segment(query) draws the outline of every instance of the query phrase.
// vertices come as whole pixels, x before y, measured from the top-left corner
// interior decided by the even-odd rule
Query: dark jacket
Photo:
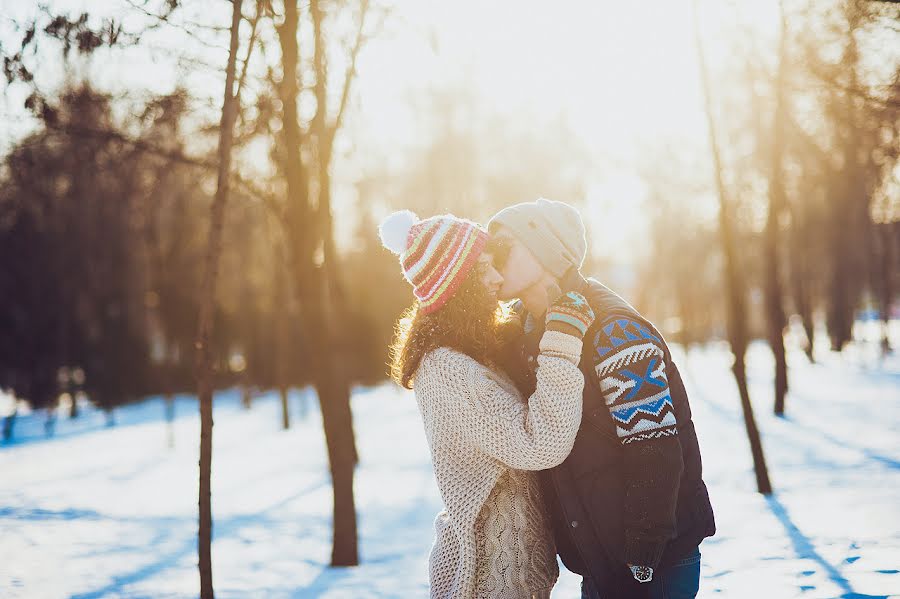
[[[564,290],[576,290],[586,296],[597,319],[587,333],[580,367],[585,376],[583,419],[572,452],[561,465],[543,473],[543,482],[556,538],[558,553],[569,570],[594,579],[606,599],[646,597],[646,586],[636,582],[626,564],[648,565],[659,571],[684,557],[715,531],[714,517],[702,475],[701,457],[684,384],[661,333],[622,298],[598,282],[573,275],[563,282]],[[533,364],[543,326],[535,326],[525,334],[525,353]]]

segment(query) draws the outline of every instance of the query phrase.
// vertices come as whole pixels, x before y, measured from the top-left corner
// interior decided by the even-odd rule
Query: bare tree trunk
[[[332,345],[333,333],[329,325],[329,315],[325,307],[323,269],[316,266],[316,254],[322,250],[322,228],[309,205],[308,177],[300,153],[301,135],[297,111],[298,87],[297,83],[298,49],[297,38],[299,17],[295,0],[285,0],[284,23],[277,29],[283,57],[283,77],[279,90],[282,102],[286,163],[285,171],[289,200],[287,208],[288,232],[292,252],[295,289],[301,304],[306,338],[317,344],[309,353],[313,379],[319,397],[333,486],[333,544],[331,564],[335,566],[358,565],[357,530],[353,483],[355,453],[349,399],[349,389],[338,371]]]
[[[322,307],[321,318],[325,318],[332,344],[331,353],[337,357],[340,353],[341,345],[346,337],[345,330],[342,325],[348,312],[343,287],[340,282],[339,271],[334,245],[331,215],[330,178],[329,166],[320,162],[319,175],[319,196],[318,219],[323,237],[323,248],[325,259],[321,269],[321,281],[325,295]],[[347,377],[338,376],[334,383],[335,391],[341,397],[345,397],[349,407],[350,388]],[[359,459],[351,417],[345,425],[349,426],[348,438],[351,445],[352,460],[354,465],[358,464]],[[324,156],[330,159],[330,146]],[[316,0],[312,0],[313,5],[317,4]]]
[[[831,199],[831,256],[833,272],[827,322],[833,350],[840,351],[852,340],[855,307],[858,299],[857,274],[854,265],[854,254],[864,244],[870,242],[860,230],[860,220],[855,205],[865,197],[865,189],[861,181],[859,149],[858,109],[851,93],[844,90],[843,97],[836,100],[837,108],[842,112],[843,124],[838,138],[842,146],[844,160],[840,176],[840,184],[835,189],[835,194]],[[859,55],[856,33],[861,24],[861,5],[855,1],[841,4],[847,15],[846,42],[841,60],[841,67],[847,71],[849,89],[859,89],[858,67]],[[867,212],[862,218],[868,220],[868,206],[859,206]]]
[[[287,431],[290,427],[290,415],[289,406],[288,387],[282,384],[278,387],[281,406],[282,420],[282,428]]]
[[[12,413],[4,417],[2,432],[2,440],[5,442],[9,442],[13,436],[15,422],[18,412],[18,400],[14,398],[13,400],[15,403]]]
[[[242,367],[239,378],[240,382],[241,404],[244,410],[252,409],[254,389],[254,374],[251,369],[255,366],[253,353],[257,345],[257,333],[258,329],[257,312],[253,305],[249,285],[243,285],[239,293],[239,309],[248,325],[242,327],[241,334],[243,338],[240,350],[242,358]]]
[[[167,391],[165,395],[165,412],[167,427],[167,446],[170,448],[174,448],[175,443],[174,428],[175,410],[174,397],[170,391]]]
[[[282,240],[274,241],[273,254],[274,271],[273,276],[274,284],[272,321],[274,325],[273,333],[275,346],[274,359],[274,370],[276,385],[279,391],[281,405],[282,427],[287,431],[290,427],[290,416],[288,396],[288,389],[285,354],[287,350],[287,330],[288,326],[287,311],[288,298],[286,277],[287,277]]]
[[[308,307],[310,319],[307,323],[308,338],[316,340],[319,345],[311,354],[314,382],[319,398],[333,484],[333,544],[331,566],[358,566],[357,525],[353,485],[354,468],[357,462],[353,433],[349,388],[338,370],[336,357],[330,344],[333,334],[326,319],[315,315],[324,316],[324,281],[320,280],[310,286],[310,292],[306,293],[304,305]],[[323,277],[325,273],[319,272],[319,277]]]
[[[870,226],[871,235],[870,278],[869,285],[876,305],[881,327],[880,347],[883,355],[887,355],[890,351],[889,326],[891,305],[893,292],[893,241],[891,233],[892,222],[876,223],[872,222]]]
[[[228,198],[234,125],[237,99],[234,94],[235,69],[238,50],[242,0],[232,0],[233,7],[230,40],[218,149],[217,187],[210,214],[210,232],[205,261],[196,349],[197,384],[200,408],[201,432],[199,474],[199,510],[198,549],[201,599],[214,599],[211,557],[212,524],[211,505],[211,474],[213,417],[212,398],[213,388],[210,343],[212,329],[215,293],[221,249],[225,206]]]
[[[809,264],[810,244],[811,244],[808,208],[804,206],[805,199],[798,198],[796,202],[787,202],[786,206],[791,216],[791,229],[789,240],[790,272],[791,291],[794,307],[801,319],[807,341],[804,351],[810,362],[814,364],[815,327],[813,312],[814,282]]]
[[[725,261],[725,271],[727,286],[728,329],[730,342],[735,359],[733,370],[739,391],[747,435],[751,448],[758,491],[763,494],[771,494],[772,490],[758,429],[756,425],[748,390],[745,367],[745,357],[748,341],[745,300],[745,285],[737,259],[731,210],[722,176],[722,165],[716,137],[710,88],[699,26],[697,0],[694,0],[694,31],[708,123],[708,132],[720,209],[719,214],[720,233]]]
[[[850,185],[844,180],[839,184],[845,193],[839,191],[831,196],[831,227],[830,244],[832,275],[830,280],[827,322],[832,350],[841,352],[852,337],[852,308],[849,289],[850,285],[849,225],[846,219],[847,210],[845,206]]]
[[[49,438],[55,434],[56,416],[56,408],[52,407],[47,409],[46,416],[44,422],[44,428],[45,436]],[[110,426],[108,419],[107,421],[107,426]]]
[[[881,278],[881,295],[882,339],[881,344],[883,356],[891,352],[889,333],[889,326],[891,315],[891,307],[894,294],[894,280],[897,271],[898,247],[892,229],[900,233],[900,221],[892,223],[885,223],[880,225],[882,243]]]
[[[359,20],[353,45],[349,50],[349,65],[345,73],[340,96],[340,101],[333,119],[329,122],[327,106],[328,86],[328,75],[323,28],[323,14],[321,9],[320,0],[310,0],[310,11],[313,22],[314,42],[313,64],[316,77],[315,93],[317,108],[311,126],[315,141],[318,182],[318,200],[319,220],[325,233],[323,246],[329,293],[329,299],[335,302],[339,313],[346,308],[346,295],[340,276],[332,230],[331,191],[330,169],[333,155],[334,139],[342,124],[352,84],[356,75],[356,65],[359,53],[364,41],[364,31],[369,8],[369,0],[361,0]]]
[[[74,419],[78,417],[80,413],[77,401],[77,387],[71,380],[72,375],[71,368],[69,370],[69,380],[67,390],[71,397],[71,402],[69,412],[69,418]]]
[[[167,429],[167,447],[171,449],[175,447],[175,439],[174,426],[175,416],[174,385],[173,374],[175,366],[177,362],[172,349],[167,347],[165,351],[165,358],[163,364],[163,370],[162,379],[164,394],[166,427]]]
[[[312,123],[312,132],[315,139],[315,154],[317,170],[317,221],[322,238],[325,301],[323,305],[329,329],[332,335],[331,339],[340,341],[333,349],[338,351],[346,338],[342,323],[347,321],[348,308],[346,302],[346,295],[340,276],[334,241],[331,204],[331,181],[330,170],[333,154],[334,137],[341,126],[352,83],[356,74],[356,63],[364,38],[363,33],[369,8],[369,0],[362,0],[356,36],[349,57],[349,65],[345,73],[339,104],[333,121],[329,122],[327,106],[327,92],[328,78],[323,25],[324,19],[319,0],[310,0],[310,14],[312,19],[314,39],[313,65],[316,76],[315,94],[317,107]],[[351,417],[349,421],[353,460],[354,465],[358,464],[359,459]],[[346,377],[340,377],[335,383],[346,388],[339,394],[347,396],[349,403],[350,391]]]
[[[779,63],[775,88],[775,96],[776,100],[771,151],[772,161],[769,184],[769,203],[765,237],[766,276],[765,282],[767,322],[769,342],[775,358],[775,387],[774,414],[783,416],[788,385],[784,332],[786,318],[783,303],[783,294],[779,264],[780,256],[780,236],[779,231],[780,217],[785,205],[783,173],[783,152],[784,144],[783,133],[785,125],[784,113],[786,109],[785,88],[785,74],[787,66],[786,45],[787,30],[783,2],[779,2],[781,27],[779,47]]]
[[[807,344],[804,350],[807,357],[811,363],[815,362],[814,354],[815,330],[812,308],[812,303],[808,287],[809,283],[806,279],[806,273],[797,268],[792,268],[791,278],[792,284],[792,293],[795,306],[797,312],[800,316],[807,340]],[[793,263],[796,265],[799,261],[795,259]]]

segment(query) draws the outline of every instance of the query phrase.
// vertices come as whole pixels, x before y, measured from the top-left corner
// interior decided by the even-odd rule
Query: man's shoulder
[[[631,315],[639,319],[644,319],[640,312],[622,296],[595,278],[585,278],[582,293],[588,300],[597,317],[597,321],[601,321],[615,315]]]
[[[662,345],[666,344],[656,329],[644,318],[639,315],[633,315],[625,313],[606,314],[596,322],[592,341],[609,341],[615,346],[619,346],[639,342],[652,342]]]
[[[669,349],[665,340],[651,321],[642,314],[622,297],[595,279],[586,279],[587,284],[585,294],[596,314],[596,318],[586,338],[586,348],[592,353],[592,362],[601,361],[613,354],[632,347],[650,344],[657,347],[657,351],[664,353]]]

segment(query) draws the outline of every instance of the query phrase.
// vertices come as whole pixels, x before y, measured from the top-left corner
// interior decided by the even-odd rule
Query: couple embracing
[[[580,272],[588,248],[583,223],[577,210],[564,203],[541,199],[508,207],[494,216],[486,227],[448,214],[420,220],[408,210],[392,214],[381,224],[382,243],[399,256],[403,273],[417,300],[400,322],[392,353],[392,375],[403,386],[414,390],[431,451],[434,472],[445,508],[437,517],[429,565],[431,598],[548,599],[558,576],[557,553],[568,569],[581,575],[583,599],[660,598],[695,598],[699,589],[701,540],[715,533],[713,513],[701,472],[701,458],[684,384],[661,333],[619,295]]]

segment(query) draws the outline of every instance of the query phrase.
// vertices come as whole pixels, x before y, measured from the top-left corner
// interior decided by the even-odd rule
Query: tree
[[[211,493],[212,428],[213,424],[212,401],[213,388],[211,354],[209,349],[219,257],[221,253],[224,212],[228,198],[231,173],[231,158],[233,139],[233,130],[239,99],[235,94],[234,83],[239,40],[242,0],[232,0],[232,14],[229,52],[225,75],[225,87],[219,135],[217,181],[216,193],[210,209],[210,231],[201,286],[201,302],[196,346],[197,382],[201,421],[199,483],[199,513],[198,546],[201,599],[213,599],[214,595],[212,578],[211,547],[212,530]]]
[[[715,337],[720,323],[725,321],[721,302],[710,302],[710,298],[721,296],[721,251],[716,225],[701,217],[697,198],[708,194],[709,184],[698,177],[706,161],[702,154],[687,151],[688,144],[683,140],[668,145],[654,139],[653,145],[640,152],[644,162],[638,171],[648,187],[646,211],[649,237],[653,242],[647,249],[637,280],[638,287],[635,291],[635,305],[659,322],[663,331],[688,349],[693,345]]]
[[[19,143],[7,157],[3,188],[9,228],[0,235],[11,234],[10,243],[33,245],[4,255],[4,270],[12,278],[21,266],[27,280],[2,298],[10,310],[9,342],[22,344],[6,362],[13,378],[8,384],[30,400],[33,408],[53,408],[61,390],[75,391],[66,378],[85,390],[93,402],[111,414],[114,407],[138,395],[147,379],[147,345],[143,322],[143,298],[140,282],[140,262],[135,247],[134,213],[138,204],[138,181],[141,171],[136,151],[107,136],[89,136],[79,139],[70,131],[116,129],[108,96],[82,83],[73,82],[54,100],[32,97],[35,114],[41,118],[39,129]],[[40,287],[42,293],[16,306],[16,298]],[[31,346],[36,355],[20,363]],[[31,381],[30,371],[45,382]]]
[[[187,112],[188,96],[185,90],[177,89],[173,93],[152,99],[141,115],[141,120],[148,123],[148,131],[141,137],[156,149],[165,150],[168,156],[145,153],[140,163],[153,175],[143,198],[139,220],[142,233],[145,277],[145,301],[150,332],[150,350],[154,363],[154,372],[164,398],[168,445],[174,446],[175,391],[188,385],[182,364],[191,353],[196,332],[195,321],[199,308],[199,290],[184,282],[198,280],[201,275],[201,249],[198,242],[192,241],[193,233],[201,229],[205,214],[201,202],[196,202],[196,190],[201,188],[205,173],[194,165],[186,164],[173,157],[184,154],[182,122]]]
[[[895,66],[890,72],[879,72],[879,67],[891,63],[868,60],[861,51],[861,41],[882,18],[881,5],[860,0],[844,0],[834,14],[832,29],[838,34],[833,42],[843,48],[839,62],[826,58],[822,43],[808,43],[806,57],[814,83],[825,86],[824,113],[834,142],[832,149],[840,159],[830,164],[827,185],[827,249],[824,258],[830,270],[825,294],[826,322],[833,350],[840,351],[852,340],[855,313],[865,292],[876,293],[878,276],[872,272],[877,260],[877,235],[872,222],[872,199],[890,171],[896,166],[898,153],[898,117],[900,113],[900,87],[897,76],[900,68]],[[879,85],[887,76],[892,78],[887,85]]]
[[[766,311],[769,343],[775,358],[775,390],[774,411],[776,415],[783,415],[788,384],[787,366],[784,339],[784,331],[786,324],[781,277],[780,263],[782,258],[780,236],[780,221],[785,206],[783,172],[783,159],[786,101],[785,94],[787,62],[787,32],[783,1],[779,1],[780,31],[777,74],[774,87],[775,97],[775,112],[772,125],[771,148],[771,170],[769,180],[769,198],[768,213],[765,232],[765,279]]]
[[[717,140],[711,93],[699,23],[697,0],[694,0],[694,33],[707,119],[709,140],[714,176],[719,203],[719,221],[720,237],[724,258],[727,304],[727,325],[729,340],[734,356],[733,372],[739,391],[744,420],[753,459],[758,491],[766,495],[771,494],[772,490],[758,429],[754,417],[747,384],[745,358],[748,342],[745,299],[746,289],[738,260],[732,211],[722,173],[722,162]]]
[[[316,112],[307,131],[301,125],[298,111],[300,60],[299,46],[300,14],[296,0],[285,0],[284,21],[277,29],[282,59],[282,77],[276,88],[281,102],[281,144],[277,162],[284,178],[287,197],[283,219],[294,288],[300,306],[304,338],[318,345],[308,351],[313,381],[321,408],[333,488],[333,542],[331,563],[335,566],[349,566],[358,564],[356,513],[353,489],[353,474],[358,458],[355,445],[350,400],[349,379],[339,366],[337,319],[334,304],[337,277],[330,204],[331,185],[330,172],[334,137],[340,127],[355,72],[355,58],[362,44],[368,6],[367,0],[360,4],[358,27],[349,52],[349,64],[336,95],[341,99],[334,120],[327,119],[328,77],[325,58],[327,41],[324,34],[325,14],[317,1],[309,4],[314,35],[313,68],[316,78],[314,93],[317,101]]]

